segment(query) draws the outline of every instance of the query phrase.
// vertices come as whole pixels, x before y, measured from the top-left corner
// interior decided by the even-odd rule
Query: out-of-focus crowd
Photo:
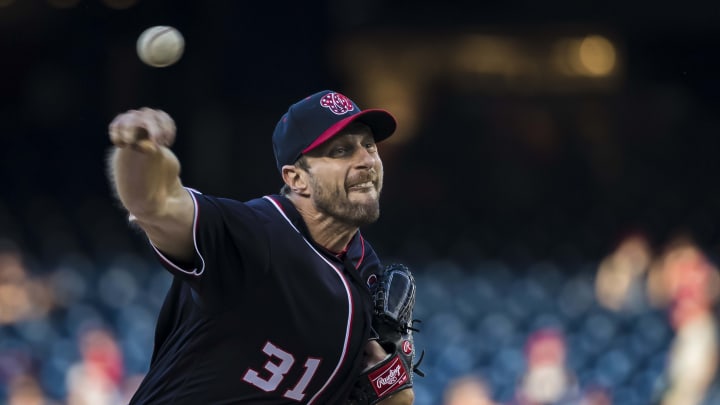
[[[690,405],[711,404],[720,399],[717,374],[718,348],[716,303],[720,290],[720,276],[712,260],[691,238],[679,237],[656,253],[640,233],[627,236],[605,259],[568,272],[547,263],[537,263],[522,271],[510,271],[499,262],[479,264],[475,269],[462,268],[449,259],[417,266],[418,294],[416,317],[424,320],[415,343],[428,354],[423,368],[428,377],[416,379],[416,404],[471,405]],[[14,405],[114,405],[127,403],[141,380],[152,349],[152,327],[170,276],[138,254],[96,269],[69,259],[54,271],[34,272],[28,268],[22,251],[11,240],[0,242],[0,380],[5,404]]]
[[[691,237],[678,236],[658,254],[654,254],[646,238],[640,233],[627,236],[613,252],[601,261],[594,276],[594,301],[612,313],[640,313],[657,308],[664,314],[670,332],[666,349],[661,352],[662,361],[657,363],[652,388],[643,396],[634,398],[633,403],[652,405],[693,405],[718,403],[720,396],[718,389],[718,323],[716,307],[720,283],[718,269]],[[453,378],[447,383],[442,396],[442,405],[612,405],[626,405],[624,401],[615,397],[614,387],[610,384],[588,381],[581,383],[575,370],[568,360],[572,355],[561,324],[533,331],[525,340],[523,369],[511,393],[506,400],[499,400],[493,386],[483,374],[473,372]],[[639,370],[638,365],[633,365],[633,370]]]

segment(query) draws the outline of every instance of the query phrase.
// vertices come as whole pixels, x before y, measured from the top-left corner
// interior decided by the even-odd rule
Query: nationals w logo
[[[337,115],[342,115],[355,109],[353,104],[350,99],[343,95],[335,92],[332,92],[327,94],[320,99],[320,103],[322,107],[328,108],[331,112]]]

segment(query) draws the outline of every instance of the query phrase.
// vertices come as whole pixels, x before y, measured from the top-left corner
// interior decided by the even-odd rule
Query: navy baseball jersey
[[[370,305],[369,287],[381,271],[379,259],[369,244],[358,231],[343,254],[335,255],[312,242],[302,218],[289,200],[277,194],[245,202],[205,195],[188,189],[195,202],[194,238],[196,251],[195,263],[178,263],[156,251],[165,267],[174,274],[173,281],[158,318],[153,355],[148,373],[132,399],[130,404],[342,404],[361,369],[363,348],[370,333]]]

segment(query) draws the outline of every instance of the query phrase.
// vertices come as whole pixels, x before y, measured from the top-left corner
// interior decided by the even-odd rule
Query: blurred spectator
[[[8,392],[7,405],[56,405],[57,403],[46,398],[38,381],[30,375],[24,374],[20,374],[13,378],[8,387]]]
[[[477,375],[466,375],[455,379],[450,382],[445,389],[443,395],[443,405],[495,405],[490,388],[486,380]]]
[[[124,375],[124,367],[121,350],[113,334],[107,329],[100,327],[92,327],[82,333],[79,342],[80,346],[81,358],[79,362],[71,366],[68,372],[66,381],[68,393],[67,405],[118,405],[123,404],[123,399],[122,387]]]
[[[592,386],[583,390],[582,397],[578,405],[612,405],[612,400],[610,392],[606,388],[598,386]]]
[[[122,383],[120,395],[121,395],[121,404],[128,404],[138,388],[143,379],[145,375],[141,373],[127,376]]]
[[[613,252],[602,260],[599,266],[595,284],[595,290],[598,301],[602,306],[615,311],[635,311],[644,309],[646,304],[645,297],[645,277],[652,259],[652,253],[649,243],[644,235],[640,233],[635,233],[624,238]]]
[[[718,326],[712,309],[717,301],[720,283],[720,277],[717,269],[691,239],[679,238],[671,243],[653,267],[649,292],[654,303],[666,305],[669,311],[670,323],[675,333],[659,395],[661,405],[696,405],[702,403],[716,375],[718,367]]]
[[[36,319],[46,316],[53,305],[52,298],[52,292],[47,283],[42,280],[29,277],[25,267],[20,249],[11,240],[0,239],[0,324],[8,324],[32,318]]]
[[[566,361],[567,349],[564,335],[560,330],[552,328],[543,328],[532,333],[526,340],[525,353],[526,364],[524,372],[517,387],[512,405],[574,405],[579,403],[580,395],[578,383],[574,371],[569,368]]]

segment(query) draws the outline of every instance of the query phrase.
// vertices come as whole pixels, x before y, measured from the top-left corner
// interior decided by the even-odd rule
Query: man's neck
[[[335,218],[316,210],[309,199],[301,196],[288,196],[288,199],[292,202],[303,219],[310,235],[314,242],[331,252],[338,254],[344,250],[358,230],[357,226],[353,226],[340,222]]]

